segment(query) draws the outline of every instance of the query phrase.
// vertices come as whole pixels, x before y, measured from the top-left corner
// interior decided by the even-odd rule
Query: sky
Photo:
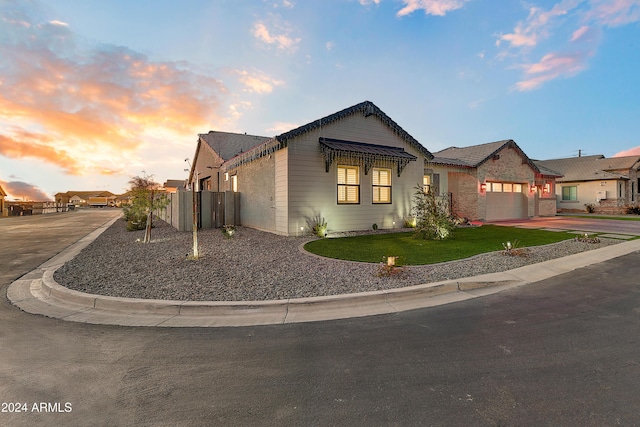
[[[548,159],[587,155],[640,155],[640,0],[84,0],[0,0],[0,184],[13,200],[52,200],[57,192],[107,190],[119,195],[127,190],[131,177],[149,175],[160,184],[169,179],[186,179],[199,134],[214,130],[272,137],[366,100],[370,100],[431,152],[513,138],[531,159]]]

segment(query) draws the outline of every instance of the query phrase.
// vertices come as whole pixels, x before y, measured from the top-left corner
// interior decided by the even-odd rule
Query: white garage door
[[[493,182],[487,184],[486,201],[487,199],[486,214],[486,221],[494,220],[519,219],[528,217],[528,203],[526,195],[522,190],[527,188],[527,184],[507,183]]]

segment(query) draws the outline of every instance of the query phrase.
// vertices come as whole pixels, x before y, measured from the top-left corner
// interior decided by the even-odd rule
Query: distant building
[[[67,205],[70,204],[83,207],[112,206],[119,206],[119,196],[107,191],[69,191],[62,193],[62,192],[55,194],[55,200],[57,204]]]
[[[7,194],[2,187],[1,185],[0,187],[0,216],[6,216],[5,207],[5,200],[4,200],[7,195]]]

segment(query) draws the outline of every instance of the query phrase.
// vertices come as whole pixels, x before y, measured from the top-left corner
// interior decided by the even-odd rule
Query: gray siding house
[[[200,135],[189,179],[190,186],[197,182],[200,189],[212,191],[234,191],[240,193],[240,223],[245,226],[284,235],[294,236],[308,233],[308,221],[316,216],[325,217],[330,232],[372,229],[374,223],[380,228],[400,228],[410,216],[413,196],[416,186],[422,185],[428,172],[426,166],[433,156],[426,148],[371,102],[366,101],[271,138],[214,131]]]

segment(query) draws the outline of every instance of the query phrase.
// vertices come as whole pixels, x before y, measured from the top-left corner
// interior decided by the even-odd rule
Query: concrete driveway
[[[529,228],[583,232],[592,233],[604,233],[603,238],[608,234],[614,235],[618,238],[626,236],[640,236],[640,221],[616,219],[578,218],[579,217],[556,216],[554,217],[544,217],[528,219],[499,221],[491,222],[489,224]]]

